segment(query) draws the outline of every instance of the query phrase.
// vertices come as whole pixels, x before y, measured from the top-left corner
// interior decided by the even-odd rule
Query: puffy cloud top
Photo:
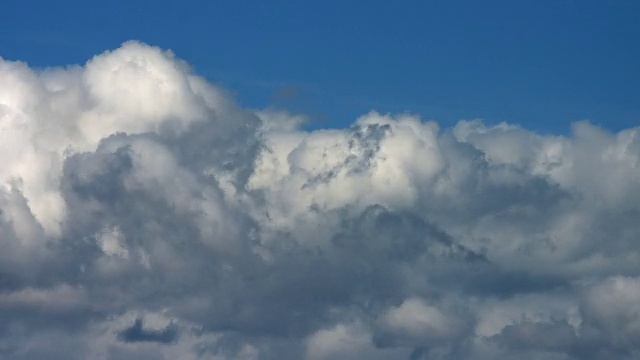
[[[447,130],[413,115],[364,114],[348,128],[304,131],[305,117],[271,109],[255,111],[238,107],[224,91],[202,79],[170,52],[136,42],[127,42],[117,49],[95,56],[84,65],[36,70],[23,63],[0,59],[0,315],[0,358],[12,359],[399,359],[632,359],[640,357],[640,127],[613,134],[583,121],[574,124],[571,136],[541,135],[513,125],[486,126],[480,121],[462,121]]]

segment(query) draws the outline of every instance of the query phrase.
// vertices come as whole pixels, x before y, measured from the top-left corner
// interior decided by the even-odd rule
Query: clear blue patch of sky
[[[248,107],[274,106],[309,114],[314,120],[312,127],[347,127],[356,117],[373,109],[387,113],[412,112],[450,127],[459,119],[483,118],[490,123],[505,121],[543,132],[567,133],[571,121],[586,119],[614,131],[640,124],[640,0],[582,0],[336,1],[247,1],[237,0],[183,1],[68,1],[4,0],[0,6],[0,56],[14,60],[23,60],[36,67],[82,63],[92,56],[132,38],[171,50],[193,65],[196,72],[236,93],[239,102]]]

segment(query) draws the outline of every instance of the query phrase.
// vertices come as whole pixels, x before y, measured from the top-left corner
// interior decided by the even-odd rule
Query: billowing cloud
[[[271,109],[255,111],[238,107],[225,91],[203,79],[170,52],[136,42],[127,42],[118,49],[99,54],[81,66],[33,70],[25,63],[0,60],[0,357],[11,359],[464,359],[635,359],[640,352],[640,127],[612,133],[585,122],[575,122],[570,136],[542,135],[507,123],[489,127],[478,120],[462,121],[450,129],[412,115],[365,114],[345,129],[303,130],[305,117]]]

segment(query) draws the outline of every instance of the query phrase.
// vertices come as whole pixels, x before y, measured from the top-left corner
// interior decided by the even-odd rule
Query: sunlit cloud
[[[461,121],[450,129],[412,115],[366,113],[344,129],[303,130],[306,117],[281,110],[240,108],[225,90],[207,82],[169,51],[133,41],[95,56],[83,65],[36,70],[21,62],[0,60],[0,320],[0,357],[14,359],[364,359],[633,359],[640,355],[640,246],[640,127],[611,133],[586,122],[575,122],[570,136],[544,135],[505,123],[489,127],[479,120]]]

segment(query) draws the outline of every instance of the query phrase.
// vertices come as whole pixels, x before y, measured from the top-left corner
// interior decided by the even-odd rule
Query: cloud
[[[254,111],[240,108],[224,90],[207,82],[169,51],[131,41],[94,57],[84,65],[34,70],[24,63],[0,59],[0,319],[0,357],[15,359],[243,359],[427,359],[632,359],[640,356],[639,283],[640,127],[612,133],[585,122],[575,122],[571,136],[542,135],[508,123],[489,127],[478,120],[462,121],[450,129],[412,115],[365,114],[343,129],[302,130],[306,117],[272,109]]]
[[[130,328],[129,327],[121,331],[118,335],[118,339],[125,342],[156,342],[162,344],[167,344],[173,342],[177,339],[178,333],[177,329],[173,326],[169,325],[161,330],[147,329],[143,328],[143,320],[139,317]]]

